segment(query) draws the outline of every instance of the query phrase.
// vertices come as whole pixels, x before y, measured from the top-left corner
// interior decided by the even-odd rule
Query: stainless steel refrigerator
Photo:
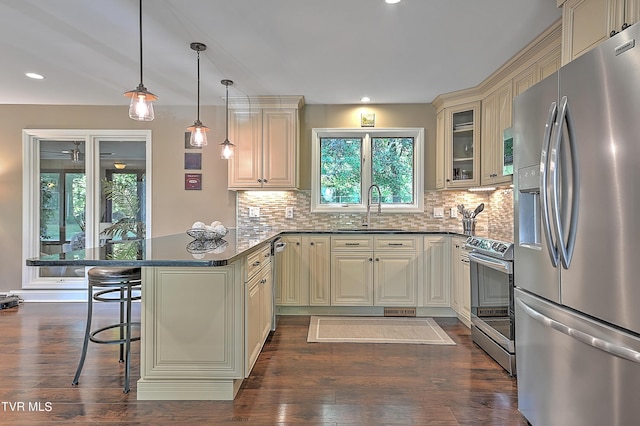
[[[514,262],[516,346],[519,409],[532,425],[640,425],[640,254],[634,250],[640,246],[640,25],[634,25],[564,67],[514,99],[514,198],[515,240]]]

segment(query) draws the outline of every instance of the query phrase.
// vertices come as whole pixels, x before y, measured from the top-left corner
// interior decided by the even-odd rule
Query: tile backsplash
[[[434,231],[462,232],[462,223],[460,215],[456,218],[450,217],[450,209],[462,203],[469,209],[474,209],[479,203],[485,203],[484,211],[477,216],[476,234],[504,241],[513,241],[513,189],[499,189],[490,193],[474,193],[466,191],[424,191],[424,213],[385,213],[383,208],[381,216],[377,216],[374,209],[371,215],[371,228],[397,228]],[[245,228],[269,226],[284,229],[333,229],[360,226],[365,214],[319,213],[311,213],[311,191],[237,191],[237,201],[236,222],[238,228]],[[249,217],[249,207],[259,207],[260,217]],[[433,213],[434,208],[444,208],[444,217],[436,218]],[[293,207],[293,219],[285,217],[285,207]]]

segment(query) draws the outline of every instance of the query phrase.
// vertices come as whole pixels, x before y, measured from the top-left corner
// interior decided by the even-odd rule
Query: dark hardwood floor
[[[455,319],[435,319],[458,345],[452,346],[381,344],[306,343],[309,316],[279,317],[277,330],[270,337],[249,378],[244,383],[234,401],[136,401],[136,382],[139,375],[139,343],[133,344],[132,393],[123,394],[123,367],[118,362],[117,345],[90,345],[84,369],[77,387],[70,386],[81,351],[86,306],[81,303],[28,303],[16,308],[0,310],[0,402],[0,424],[90,423],[159,425],[164,424],[347,425],[527,425],[526,421],[517,410],[516,379],[511,377],[471,341],[469,329]],[[96,324],[108,324],[106,320],[117,312],[112,304],[96,305]]]

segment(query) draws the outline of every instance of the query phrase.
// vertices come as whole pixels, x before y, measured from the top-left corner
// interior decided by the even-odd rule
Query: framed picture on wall
[[[184,153],[184,168],[188,170],[201,170],[202,157],[202,153]]]
[[[362,113],[361,116],[361,127],[375,127],[375,114],[373,113]]]
[[[185,190],[201,190],[202,188],[202,174],[200,173],[186,173],[185,176]]]

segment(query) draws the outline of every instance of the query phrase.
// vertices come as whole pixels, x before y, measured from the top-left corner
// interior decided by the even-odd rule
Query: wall
[[[236,202],[234,193],[226,190],[227,163],[219,158],[218,145],[224,138],[224,107],[209,107],[201,108],[202,121],[211,128],[209,145],[203,149],[202,173],[203,177],[202,191],[184,191],[184,130],[194,122],[196,108],[156,106],[156,117],[153,122],[141,123],[128,119],[128,105],[120,106],[64,106],[0,105],[0,239],[3,251],[0,261],[0,292],[21,289],[22,259],[22,135],[22,129],[151,129],[153,149],[152,166],[152,237],[182,232],[197,220],[219,220],[230,226],[235,226]]]

